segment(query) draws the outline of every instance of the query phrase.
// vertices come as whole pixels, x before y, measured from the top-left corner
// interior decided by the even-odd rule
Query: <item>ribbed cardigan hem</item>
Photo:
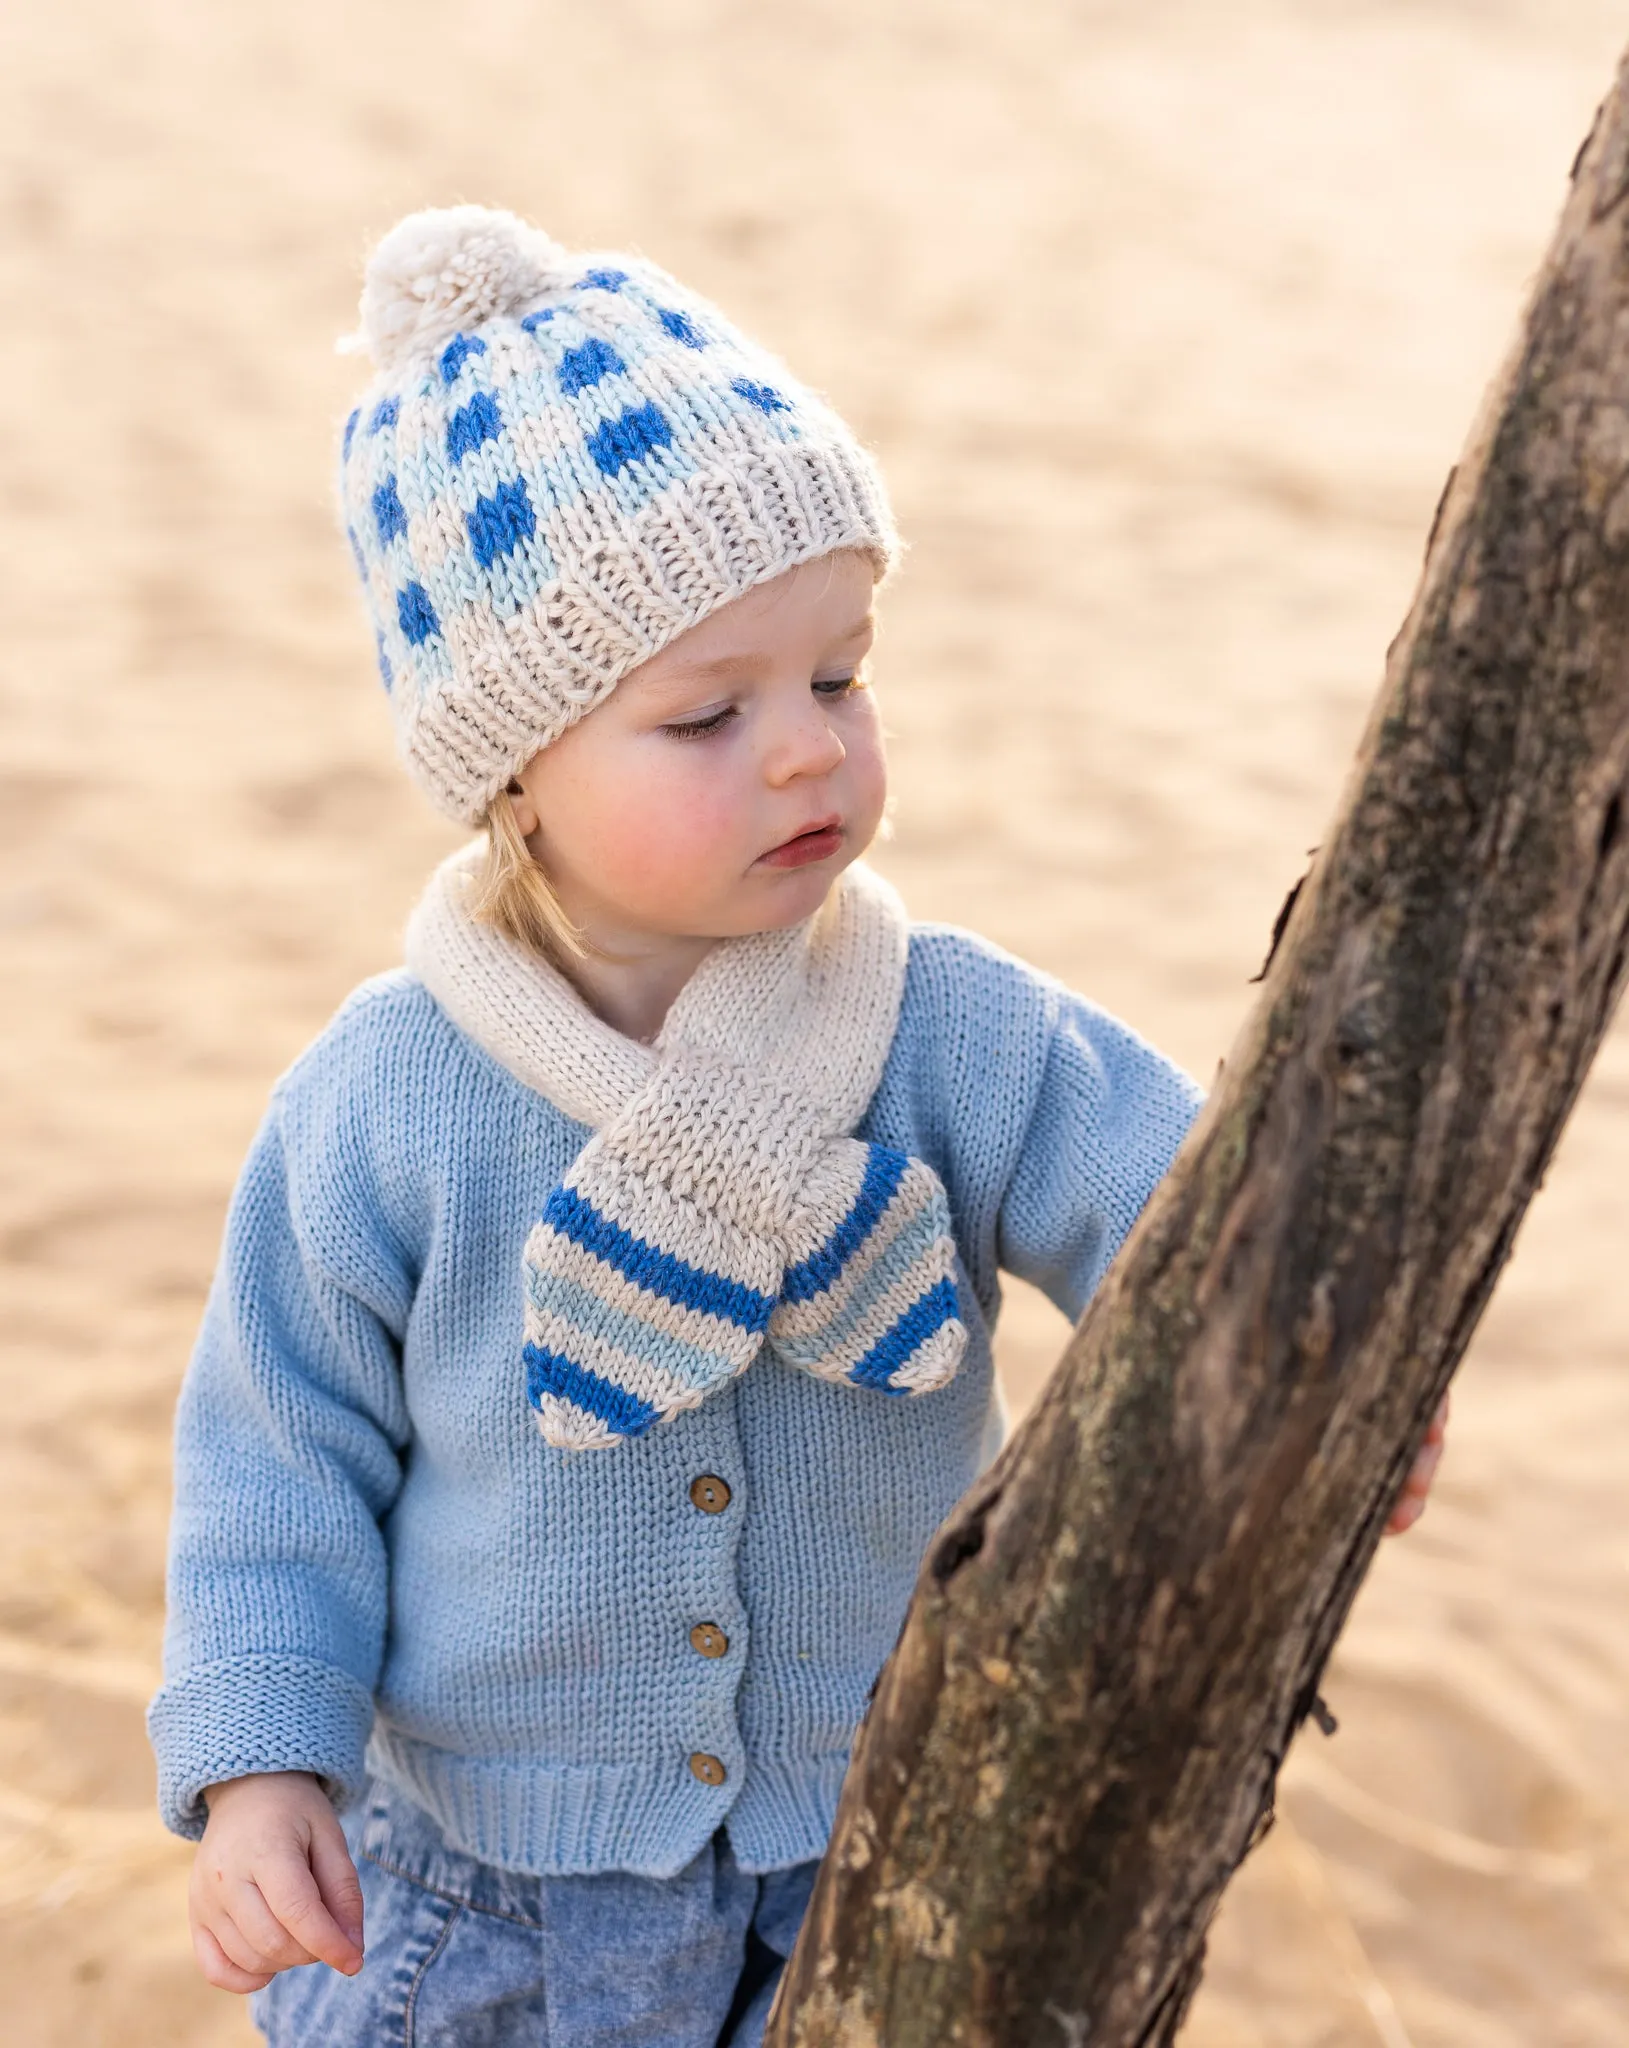
[[[431,1814],[452,1846],[493,1866],[539,1876],[589,1875],[614,1870],[655,1878],[671,1878],[691,1862],[721,1825],[727,1826],[733,1851],[743,1868],[755,1872],[787,1867],[820,1857],[829,1834],[846,1759],[750,1764],[738,1752],[724,1754],[727,1776],[723,1786],[704,1785],[690,1773],[687,1754],[678,1752],[642,1763],[572,1767],[460,1756],[379,1726],[369,1749],[369,1767]],[[747,1821],[738,1835],[736,1809]]]
[[[818,1859],[825,1853],[849,1759],[844,1755],[752,1761],[739,1799],[727,1823],[732,1852],[739,1867],[754,1875]]]
[[[204,1789],[242,1776],[285,1771],[308,1771],[320,1778],[340,1805],[357,1795],[364,1780],[364,1752],[375,1708],[367,1688],[345,1671],[313,1659],[270,1653],[251,1653],[198,1666],[160,1689],[148,1711],[148,1731],[160,1764],[159,1801],[163,1821],[174,1832],[193,1841],[202,1835],[207,1818]]]

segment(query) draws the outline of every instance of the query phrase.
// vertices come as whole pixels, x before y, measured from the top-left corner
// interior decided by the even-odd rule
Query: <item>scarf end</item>
[[[884,1389],[890,1393],[916,1395],[938,1390],[956,1376],[966,1350],[968,1334],[964,1325],[953,1317],[919,1347],[904,1367],[895,1372]]]

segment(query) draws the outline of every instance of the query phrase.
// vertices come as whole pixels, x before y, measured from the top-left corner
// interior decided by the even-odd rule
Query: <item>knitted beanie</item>
[[[623,675],[719,607],[789,568],[843,548],[864,550],[880,578],[898,545],[881,481],[871,461],[833,411],[700,299],[648,262],[627,255],[574,256],[510,213],[463,205],[409,215],[382,240],[366,269],[360,328],[378,374],[344,427],[340,497],[377,638],[379,660],[408,767],[443,812],[473,825],[519,767],[607,696]]]

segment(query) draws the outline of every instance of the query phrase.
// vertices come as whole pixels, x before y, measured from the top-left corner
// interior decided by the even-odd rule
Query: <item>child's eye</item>
[[[694,721],[665,724],[659,729],[666,734],[681,740],[688,740],[702,737],[719,730],[737,715],[734,706],[725,706],[716,712]]]
[[[812,686],[816,693],[825,695],[838,696],[844,695],[858,686],[861,679],[856,671],[842,676],[815,679]]]

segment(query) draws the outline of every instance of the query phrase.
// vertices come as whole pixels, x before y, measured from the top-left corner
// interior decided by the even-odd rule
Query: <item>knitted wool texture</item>
[[[361,302],[362,335],[379,373],[343,428],[340,497],[406,764],[442,811],[472,825],[518,768],[605,697],[623,675],[714,610],[789,568],[841,549],[862,549],[882,576],[898,544],[875,467],[833,411],[704,301],[644,260],[624,255],[574,256],[509,213],[470,206],[415,213],[386,235],[369,264]]]
[[[856,1136],[930,1163],[949,1194],[967,1355],[953,1382],[928,1399],[868,1399],[765,1357],[696,1408],[604,1455],[573,1455],[544,1443],[516,1389],[522,1250],[530,1228],[589,1132],[459,1029],[416,978],[398,971],[362,988],[279,1084],[241,1176],[178,1417],[165,1686],[150,1716],[166,1818],[195,1837],[205,1824],[200,1788],[254,1771],[312,1770],[345,1796],[360,1788],[371,1727],[373,1767],[481,1861],[534,1872],[677,1872],[724,1826],[741,1867],[762,1872],[820,1855],[835,1811],[853,1730],[898,1632],[925,1549],[991,1448],[991,1357],[1001,1267],[1035,1284],[1075,1318],[1186,1131],[1198,1094],[1187,1080],[1102,1011],[963,932],[913,926],[895,1043]],[[698,1655],[690,1632],[703,1621],[723,1631],[726,1655]],[[724,1779],[694,1775],[695,1752],[719,1759]]]
[[[451,1018],[494,1057],[596,1132],[551,1195],[525,1246],[527,1390],[546,1440],[565,1449],[606,1448],[700,1402],[746,1368],[764,1345],[816,1377],[897,1395],[929,1392],[954,1375],[966,1346],[953,1277],[955,1251],[944,1187],[923,1161],[848,1137],[874,1093],[895,1033],[905,976],[909,924],[895,891],[863,865],[846,870],[820,913],[797,927],[722,942],[676,998],[653,1048],[635,1043],[598,1019],[557,971],[470,917],[463,905],[480,853],[471,847],[442,864],[409,924],[407,962]]]

